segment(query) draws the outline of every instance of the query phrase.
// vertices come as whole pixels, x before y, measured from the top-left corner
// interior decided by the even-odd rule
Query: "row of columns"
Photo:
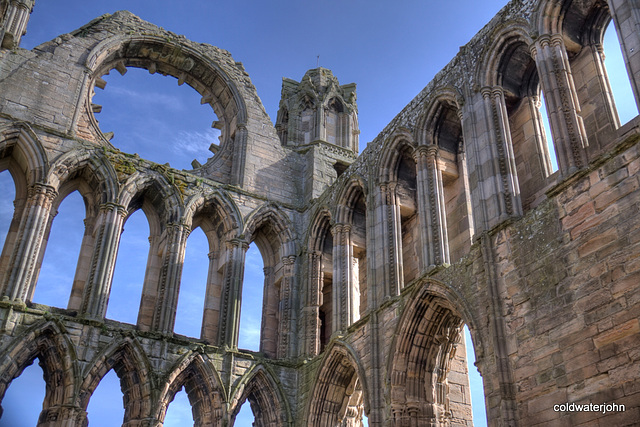
[[[28,196],[22,207],[17,208],[10,229],[2,259],[0,290],[3,301],[29,302],[34,294],[39,268],[54,215],[54,202],[59,195],[54,188],[45,184],[36,184],[29,187]],[[95,217],[85,220],[86,229],[68,307],[84,317],[99,320],[105,318],[121,234],[128,213],[126,207],[115,203],[104,203]],[[191,230],[185,224],[166,224],[162,235],[150,238],[151,248],[137,325],[143,330],[152,330],[171,335],[173,330],[187,239]],[[250,244],[243,239],[231,238],[226,241],[226,248],[220,255],[224,262],[221,280],[211,270],[216,270],[218,265],[217,256],[210,254],[211,264],[203,317],[202,338],[210,342],[237,348],[245,255]],[[284,358],[291,354],[289,348],[293,333],[292,320],[294,283],[295,279],[295,255],[289,255],[282,258],[283,271],[278,299],[275,303],[281,316],[277,341],[277,354]]]

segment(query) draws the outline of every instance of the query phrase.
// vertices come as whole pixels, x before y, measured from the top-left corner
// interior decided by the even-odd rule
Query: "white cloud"
[[[119,86],[115,86],[110,88],[111,95],[126,98],[129,105],[134,104],[135,108],[142,106],[147,106],[151,104],[155,106],[155,108],[161,108],[176,112],[179,111],[183,111],[185,108],[184,104],[179,97],[153,91],[139,91]]]
[[[182,131],[172,140],[172,150],[177,153],[186,153],[192,155],[204,155],[208,157],[212,157],[212,154],[208,149],[211,143],[219,144],[218,138],[220,134],[220,131],[216,129],[208,129],[204,131]]]

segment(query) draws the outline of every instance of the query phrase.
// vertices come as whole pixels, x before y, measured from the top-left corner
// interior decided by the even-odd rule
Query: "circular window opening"
[[[152,74],[144,69],[130,67],[122,68],[119,73],[114,70],[96,80],[91,107],[95,119],[104,135],[117,149],[130,154],[137,153],[141,158],[161,164],[169,163],[172,168],[193,170],[208,161],[219,148],[221,131],[211,127],[218,123],[217,117],[209,104],[202,101],[202,97],[197,91],[173,77],[160,74]]]

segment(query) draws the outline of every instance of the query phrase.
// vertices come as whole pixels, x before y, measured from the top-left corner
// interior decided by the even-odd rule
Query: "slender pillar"
[[[127,211],[125,207],[114,203],[107,203],[100,206],[100,211],[93,230],[94,241],[89,272],[83,287],[80,313],[90,318],[103,319],[106,313],[118,249],[124,221]],[[80,292],[76,288],[82,284],[74,282],[74,288],[70,302],[70,308],[78,309],[78,301],[72,296]]]
[[[312,138],[312,141],[317,140],[327,141],[326,122],[326,117],[327,113],[323,105],[319,105],[317,108],[317,125],[315,128],[315,134],[316,132],[315,138]]]
[[[292,299],[295,277],[295,254],[287,257],[282,257],[283,271],[283,275],[281,280],[279,300],[279,307],[280,321],[278,327],[278,339],[277,358],[285,358],[291,355],[289,350],[291,346],[294,335],[294,329],[292,323],[293,300]]]
[[[322,304],[322,288],[323,284],[322,265],[322,252],[318,251],[309,251],[307,255],[308,277],[305,305],[303,308],[303,316],[305,328],[303,350],[305,355],[312,357],[320,353],[320,324],[319,311]]]
[[[635,97],[636,103],[640,111],[640,5],[637,1],[621,0],[607,0],[619,39],[625,63]]]
[[[179,292],[180,283],[186,247],[186,242],[191,230],[186,226],[182,224],[168,224],[165,231],[167,244],[164,250],[160,275],[157,286],[157,301],[152,322],[153,330],[167,334],[171,334],[174,328]]]
[[[401,225],[400,210],[398,204],[396,193],[396,187],[397,183],[393,182],[380,184],[380,189],[382,209],[383,243],[382,247],[383,251],[384,265],[383,263],[385,290],[385,297],[398,295],[403,286],[402,247]]]
[[[522,211],[519,186],[517,176],[504,94],[500,87],[488,88],[482,88],[485,118],[489,136],[488,141],[491,157],[488,162],[491,167],[492,176],[487,178],[493,181],[493,194],[484,194],[487,199],[485,203],[494,204],[485,208],[488,214],[489,227],[510,217],[521,215]],[[497,222],[492,220],[497,217]]]
[[[352,248],[350,235],[351,227],[349,224],[336,224],[330,229],[333,236],[333,323],[334,331],[345,331],[355,320],[354,298],[355,300],[352,267],[353,248]]]
[[[421,229],[423,253],[423,267],[430,268],[445,263],[450,263],[443,181],[442,172],[439,166],[439,148],[434,144],[427,146],[419,146],[414,153],[414,158],[417,164],[419,213],[422,226]]]
[[[536,62],[544,95],[561,176],[568,176],[587,165],[586,148],[588,144],[580,107],[562,35],[541,35],[531,47],[531,53]]]
[[[475,217],[472,204],[467,158],[467,142],[470,138],[467,137],[469,131],[467,128],[467,122],[461,108],[457,113],[462,126],[462,139],[458,146],[458,175],[463,181],[463,188],[464,188],[466,212],[468,225],[468,241],[472,242],[475,232]]]
[[[206,291],[201,334],[201,338],[212,343],[216,342],[219,332],[219,325],[221,306],[221,295],[222,287],[218,272],[218,263],[220,255],[217,251],[208,253],[209,263]]]
[[[227,243],[227,260],[224,267],[224,280],[222,305],[221,305],[219,337],[218,341],[219,345],[224,345],[230,348],[237,348],[239,331],[240,313],[245,256],[249,246],[247,242],[241,239],[230,239]]]
[[[24,301],[32,295],[35,288],[35,282],[37,278],[37,265],[45,233],[49,224],[53,201],[57,196],[55,189],[49,185],[38,183],[29,188],[28,196],[19,226],[18,233],[7,268],[7,273],[2,288],[2,295],[12,301],[16,300]]]
[[[553,172],[551,161],[546,141],[546,137],[544,129],[542,116],[540,110],[541,106],[541,102],[538,96],[531,96],[526,98],[532,120],[534,136],[535,148],[537,155],[537,161],[535,165],[530,165],[531,169],[535,171],[538,170],[541,178],[545,178],[551,175]]]

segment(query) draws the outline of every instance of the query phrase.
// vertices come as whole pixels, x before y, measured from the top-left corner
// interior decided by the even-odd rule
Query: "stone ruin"
[[[634,425],[640,415],[640,118],[620,125],[604,62],[601,38],[610,20],[617,31],[636,102],[640,104],[640,4],[630,0],[514,0],[499,12],[360,154],[355,84],[341,85],[329,69],[310,69],[299,82],[285,78],[275,127],[267,115],[245,69],[226,50],[190,41],[122,11],[101,17],[30,51],[18,47],[35,0],[0,0],[0,171],[8,170],[16,186],[15,211],[0,259],[0,400],[11,383],[36,358],[43,369],[47,392],[37,426],[85,426],[89,399],[104,375],[113,368],[119,377],[125,405],[124,426],[161,426],[170,401],[185,386],[197,426],[231,426],[242,403],[249,399],[257,426],[360,426],[365,413],[370,426],[471,426],[472,418],[462,325],[469,327],[484,388],[489,426]],[[118,150],[98,125],[92,96],[110,70],[125,73],[129,66],[169,75],[194,88],[214,110],[221,139],[210,160],[179,171]],[[85,232],[67,307],[47,307],[32,301],[53,218],[62,199],[77,190],[86,202]],[[105,320],[120,235],[129,214],[142,208],[151,227],[150,248],[137,325]],[[212,247],[200,339],[173,334],[187,236],[200,226]],[[265,261],[265,290],[259,353],[237,349],[245,251],[255,241]],[[554,405],[567,403],[624,404],[625,411],[571,412],[554,410]],[[552,134],[545,136],[540,110],[543,92]],[[553,172],[546,140],[551,136],[560,169]]]

